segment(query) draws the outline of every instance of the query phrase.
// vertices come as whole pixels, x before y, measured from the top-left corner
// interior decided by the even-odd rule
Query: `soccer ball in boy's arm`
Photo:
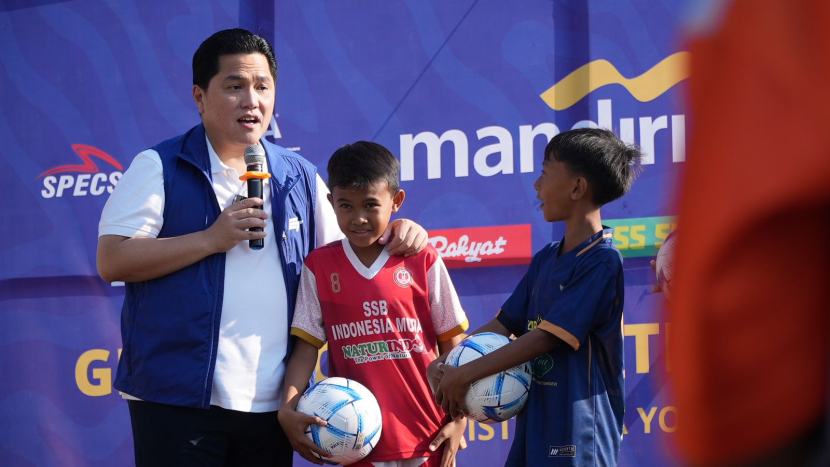
[[[481,379],[473,383],[468,390],[465,400],[470,418],[483,423],[498,423],[512,418],[521,411],[527,400],[531,381],[530,364],[524,363],[507,370]],[[457,367],[491,352],[509,343],[510,339],[499,334],[487,332],[473,335],[468,337],[451,350],[447,356],[445,364]]]
[[[655,269],[658,285],[667,299],[670,299],[672,279],[673,279],[674,255],[677,243],[677,230],[670,233],[658,251],[656,259]]]
[[[338,377],[323,379],[306,390],[298,402],[296,410],[306,414],[319,417],[327,421],[327,426],[310,425],[306,434],[314,443],[333,456],[329,458],[317,457],[326,464],[347,465],[356,462],[369,454],[380,439],[382,428],[382,415],[376,399],[367,388],[354,380]]]

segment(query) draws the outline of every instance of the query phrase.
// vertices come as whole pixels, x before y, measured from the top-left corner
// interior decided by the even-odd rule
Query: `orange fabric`
[[[252,179],[266,179],[271,178],[271,174],[265,172],[255,171],[249,171],[239,177],[240,180],[245,181]]]
[[[542,321],[537,327],[537,328],[545,331],[557,337],[574,349],[575,351],[579,349],[580,345],[580,341],[568,331],[547,321]]]
[[[692,74],[690,83],[692,130],[680,201],[680,226],[671,312],[674,390],[679,414],[677,440],[682,453],[694,463],[747,461],[788,443],[825,415],[830,348],[830,243],[824,238],[830,230],[830,32],[830,3],[825,0],[764,0],[733,1],[715,31],[691,42]]]

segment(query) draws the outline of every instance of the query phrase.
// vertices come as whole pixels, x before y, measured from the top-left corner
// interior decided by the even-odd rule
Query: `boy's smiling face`
[[[349,189],[334,187],[331,193],[328,197],[334,208],[339,227],[349,241],[353,248],[361,248],[374,247],[380,250],[384,247],[376,242],[388,226],[392,213],[397,212],[403,202],[404,196],[403,190],[399,190],[393,196],[386,181],[379,181],[360,189]]]
[[[534,188],[537,192],[537,197],[542,203],[540,207],[546,222],[552,222],[564,220],[569,217],[573,208],[574,201],[571,195],[577,183],[576,177],[573,176],[565,163],[561,162],[551,156],[543,162],[542,173],[534,184]]]

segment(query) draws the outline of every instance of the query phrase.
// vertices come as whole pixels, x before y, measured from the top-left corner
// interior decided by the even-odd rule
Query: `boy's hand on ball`
[[[442,372],[438,370],[438,365],[442,363],[441,361],[436,359],[431,362],[428,367],[426,373],[428,382],[431,390],[433,394],[435,394],[443,376]]]
[[[437,389],[435,397],[436,403],[441,406],[444,412],[449,414],[454,418],[467,415],[469,413],[465,401],[467,392],[471,383],[464,378],[463,371],[459,368],[441,363],[436,368],[442,373],[442,377]]]
[[[278,412],[278,420],[290,442],[293,449],[308,461],[318,465],[324,465],[312,452],[316,453],[323,457],[330,457],[332,456],[316,445],[306,436],[305,432],[309,425],[314,424],[320,426],[326,426],[327,422],[319,417],[308,415],[286,407],[282,407]]]

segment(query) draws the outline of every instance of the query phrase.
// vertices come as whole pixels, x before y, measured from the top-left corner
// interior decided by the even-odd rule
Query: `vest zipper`
[[[224,281],[224,260],[220,268],[222,271],[222,278],[217,277],[214,287],[214,303],[211,315],[211,319],[210,346],[205,379],[203,387],[202,405],[203,407],[206,401],[209,408],[208,392],[209,394],[208,383],[210,380],[212,363],[217,337],[215,339],[216,331],[216,316],[220,294],[219,292],[220,280]],[[219,212],[221,215],[221,208],[218,204],[215,192],[213,188],[212,177],[210,174],[205,174],[208,179],[210,188],[210,194],[211,204],[214,209],[214,213]],[[219,311],[221,318],[221,309]],[[218,220],[218,213],[216,216]]]
[[[284,189],[279,189],[276,182],[272,182],[272,213],[275,214],[274,219],[275,233],[281,259],[280,263],[283,273],[284,283],[286,290],[286,295],[290,302],[291,294],[289,290],[289,286],[287,266],[289,261],[290,252],[290,248],[285,227],[285,222],[286,212],[285,205],[288,194],[300,180],[299,176],[293,180],[286,180],[286,185]],[[279,220],[281,235],[276,233],[277,220]],[[287,303],[290,308],[294,305],[292,303]],[[276,191],[277,196],[273,196],[273,191]],[[277,212],[273,213],[276,208]],[[274,190],[275,186],[278,190]],[[286,314],[290,315],[290,311]]]

